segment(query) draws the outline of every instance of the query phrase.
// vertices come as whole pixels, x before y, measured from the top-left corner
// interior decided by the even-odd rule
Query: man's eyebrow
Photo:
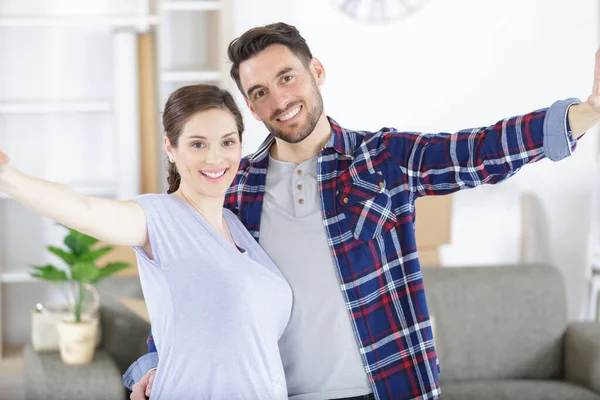
[[[247,94],[248,97],[250,97],[251,93],[257,89],[263,86],[261,85],[257,85],[259,84],[255,85],[248,89]]]
[[[201,139],[205,140],[208,139],[204,136],[198,135],[192,135],[187,138],[189,139]],[[222,138],[230,137],[230,136],[239,134],[238,133],[234,131],[223,135]]]
[[[285,68],[279,72],[276,76],[276,78],[278,78],[292,71],[294,69],[290,67],[286,68]]]
[[[277,73],[276,78],[278,78],[294,70],[290,67],[283,69]],[[262,87],[262,85],[258,84],[253,86],[247,90],[247,96],[250,97],[251,93],[255,90]]]

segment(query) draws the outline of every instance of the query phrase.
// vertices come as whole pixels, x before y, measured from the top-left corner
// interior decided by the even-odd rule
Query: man
[[[325,115],[320,89],[326,78],[324,66],[314,57],[295,27],[279,23],[249,30],[230,44],[231,74],[255,118],[263,122],[271,134],[257,152],[244,160],[226,199],[226,207],[233,209],[282,271],[294,291],[294,303],[291,319],[279,343],[291,400],[351,399],[434,399],[439,397],[438,369],[416,246],[414,230],[414,200],[425,195],[441,195],[486,183],[496,183],[513,175],[522,165],[546,158],[556,161],[570,155],[579,137],[600,120],[600,72],[596,73],[593,93],[585,104],[573,98],[523,116],[506,119],[490,127],[449,134],[422,134],[399,132],[387,127],[376,133],[349,131]],[[154,352],[134,363],[123,379],[128,387],[134,382],[132,400],[148,396],[155,370],[139,378],[158,362]]]

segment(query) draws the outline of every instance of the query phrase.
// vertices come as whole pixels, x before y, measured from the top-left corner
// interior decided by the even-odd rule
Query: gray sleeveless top
[[[278,269],[233,213],[225,208],[223,213],[238,249],[220,235],[190,206],[173,195],[150,194],[136,197],[135,201],[140,204],[146,215],[149,238],[154,260],[149,259],[141,248],[135,247],[143,292],[152,324],[152,331],[159,357],[159,362],[151,399],[277,399],[287,399],[286,382],[277,343],[289,320],[292,303],[291,289]]]

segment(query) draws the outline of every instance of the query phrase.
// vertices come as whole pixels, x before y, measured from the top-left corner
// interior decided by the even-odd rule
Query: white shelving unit
[[[158,109],[162,110],[169,95],[179,87],[187,85],[204,83],[215,84],[227,89],[231,89],[231,81],[229,77],[229,66],[227,60],[227,46],[233,38],[231,27],[231,14],[232,0],[158,0],[155,5],[154,12],[159,18],[160,23],[156,27],[157,43],[158,93]],[[166,171],[161,170],[161,178],[162,190],[166,190]]]
[[[0,28],[70,28],[74,27],[93,28],[99,27],[116,28],[129,28],[142,25],[156,25],[159,19],[153,15],[143,16],[87,16],[51,17],[0,17]]]
[[[226,51],[228,43],[231,39],[230,18],[229,11],[231,7],[231,0],[162,0],[157,3],[156,12],[161,22],[157,27],[158,55],[160,72],[159,83],[212,83],[224,85],[228,82],[228,74],[222,75],[226,70]],[[185,43],[191,50],[203,47],[204,51],[182,51],[174,50],[172,45],[177,40],[181,43]],[[187,36],[188,31],[198,35]]]
[[[77,113],[104,113],[111,112],[113,108],[113,101],[105,100],[89,100],[85,99],[80,101],[48,101],[42,102],[38,101],[22,102],[8,102],[0,103],[0,114],[34,114]]]
[[[217,0],[165,0],[162,4],[163,11],[213,11],[221,9],[222,2]]]
[[[116,182],[97,182],[93,184],[83,184],[64,182],[63,183],[68,186],[72,188],[77,192],[90,196],[101,197],[117,197],[118,186]],[[5,194],[0,192],[0,200],[11,200],[11,198]]]
[[[46,127],[44,144],[52,143],[58,129],[54,129],[64,118],[85,120],[90,114],[111,120],[113,148],[122,149],[126,145],[126,151],[118,151],[113,159],[117,164],[113,178],[109,180],[90,177],[81,182],[64,182],[79,192],[94,196],[114,198],[130,197],[139,193],[139,157],[136,153],[139,128],[137,109],[137,69],[136,36],[140,26],[151,27],[159,21],[154,15],[88,15],[10,16],[0,15],[0,34],[6,40],[11,38],[14,33],[33,32],[39,36],[39,31],[57,35],[57,31],[67,36],[70,30],[80,34],[88,29],[96,35],[99,29],[112,37],[113,55],[112,69],[114,82],[111,98],[61,98],[60,90],[55,90],[50,99],[44,99],[44,94],[30,99],[10,98],[10,90],[4,90],[5,95],[0,102],[0,120],[11,121],[17,118],[24,120],[36,117],[42,130]],[[11,218],[1,213],[9,209],[10,197],[0,193],[0,220],[5,221],[2,234],[7,236],[0,244],[0,296],[7,285],[19,284],[19,290],[25,290],[33,282],[40,282],[31,278],[27,266],[36,263],[31,261],[28,254],[11,255],[12,248],[4,248],[3,243],[8,242],[8,236],[13,234],[15,227],[11,226]],[[50,222],[38,216],[40,230],[37,243],[31,243],[37,250],[31,253],[41,253],[51,239],[47,228]],[[20,143],[11,138],[13,146],[10,150],[17,152],[24,147],[37,145],[25,136]],[[3,326],[0,312],[0,359],[2,355],[4,330],[10,325]],[[3,261],[11,259],[26,260],[24,265],[19,264],[2,265]],[[46,173],[37,175],[53,180],[52,168],[43,168]],[[43,165],[44,161],[25,159],[19,160],[24,169],[29,161]],[[32,221],[37,217],[22,211],[28,220]],[[85,55],[70,54],[70,58],[85,57]],[[83,143],[93,142],[96,138],[86,138]],[[54,89],[59,89],[59,85],[51,84]],[[4,141],[9,137],[0,135]],[[59,49],[64,45],[59,42]],[[28,311],[23,317],[27,319]],[[55,165],[54,170],[61,167]],[[28,327],[20,331],[28,331]],[[27,150],[21,150],[22,155]],[[63,77],[64,82],[69,81]],[[81,176],[86,174],[76,173]]]
[[[217,70],[210,71],[192,70],[187,71],[183,70],[175,71],[168,71],[164,70],[161,74],[161,81],[167,83],[176,82],[218,82],[221,78],[221,72]]]
[[[6,273],[2,274],[2,283],[4,284],[13,283],[17,283],[32,282],[36,280],[30,276],[27,272],[12,272],[10,273]]]
[[[47,146],[49,154],[60,148],[61,130],[69,131],[64,119],[87,118],[96,130],[98,119],[110,118],[112,150],[110,157],[114,171],[112,178],[87,176],[97,169],[74,165],[69,166],[76,174],[78,181],[65,179],[64,167],[69,161],[58,160],[49,169],[45,163],[55,160],[39,151],[18,165],[22,170],[32,170],[34,175],[64,183],[81,193],[100,197],[119,198],[131,198],[139,193],[140,181],[140,155],[131,149],[139,149],[139,106],[137,34],[154,34],[156,61],[157,110],[161,111],[169,94],[178,87],[189,84],[210,83],[230,88],[226,50],[231,37],[230,18],[231,0],[137,0],[130,3],[135,8],[127,13],[112,11],[105,0],[86,2],[72,1],[72,6],[84,12],[71,9],[52,10],[41,0],[24,14],[25,5],[17,0],[8,0],[0,9],[0,51],[4,50],[8,57],[0,57],[0,73],[6,77],[2,59],[11,61],[10,53],[3,47],[14,32],[29,40],[29,32],[60,32],[66,39],[71,35],[89,35],[91,39],[109,36],[112,55],[112,96],[63,95],[58,82],[46,82],[40,96],[18,97],[29,91],[14,86],[0,75],[0,128],[8,121],[14,121],[7,126],[24,125],[33,118],[48,129],[44,132],[33,132],[40,146]],[[0,192],[0,299],[16,295],[20,303],[29,287],[37,287],[28,272],[28,265],[36,263],[26,250],[14,249],[27,241],[39,253],[44,253],[45,246],[51,242],[51,222],[19,209],[9,197]],[[0,130],[0,142],[16,162],[14,147],[33,146],[25,135],[22,140],[7,136],[8,129]],[[87,48],[68,49],[66,44],[59,42],[54,46],[70,59],[87,56],[75,53]],[[71,64],[44,69],[47,74],[69,75]],[[43,63],[38,53],[24,57],[23,68],[31,70],[31,61]],[[3,334],[16,318],[11,318],[11,324],[3,325],[0,311],[0,359],[2,358]],[[98,138],[90,133],[89,144],[102,151]],[[22,52],[22,43],[7,50]],[[13,311],[11,302],[10,312],[29,314],[29,309]],[[18,75],[21,71],[13,66],[9,71]],[[61,76],[60,82],[68,82],[71,76]],[[45,57],[61,57],[48,51]],[[15,211],[24,213],[22,218],[14,216]],[[29,134],[26,128],[16,136]],[[156,140],[164,135],[160,128]],[[162,166],[162,151],[157,156]],[[26,226],[35,222],[40,228]],[[160,181],[165,182],[164,170]],[[160,121],[160,111],[155,117]],[[19,289],[8,290],[13,285]],[[125,3],[114,2],[120,7]],[[6,259],[9,265],[2,265]],[[22,332],[28,332],[28,326]]]

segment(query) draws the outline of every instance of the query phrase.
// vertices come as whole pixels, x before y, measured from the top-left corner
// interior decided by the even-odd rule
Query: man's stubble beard
[[[307,109],[307,123],[305,128],[299,131],[294,131],[290,133],[285,132],[266,122],[263,122],[266,127],[273,136],[291,144],[299,143],[308,137],[314,130],[322,114],[324,109],[322,96],[313,78],[313,96],[311,96],[315,101],[314,105],[311,109]]]

